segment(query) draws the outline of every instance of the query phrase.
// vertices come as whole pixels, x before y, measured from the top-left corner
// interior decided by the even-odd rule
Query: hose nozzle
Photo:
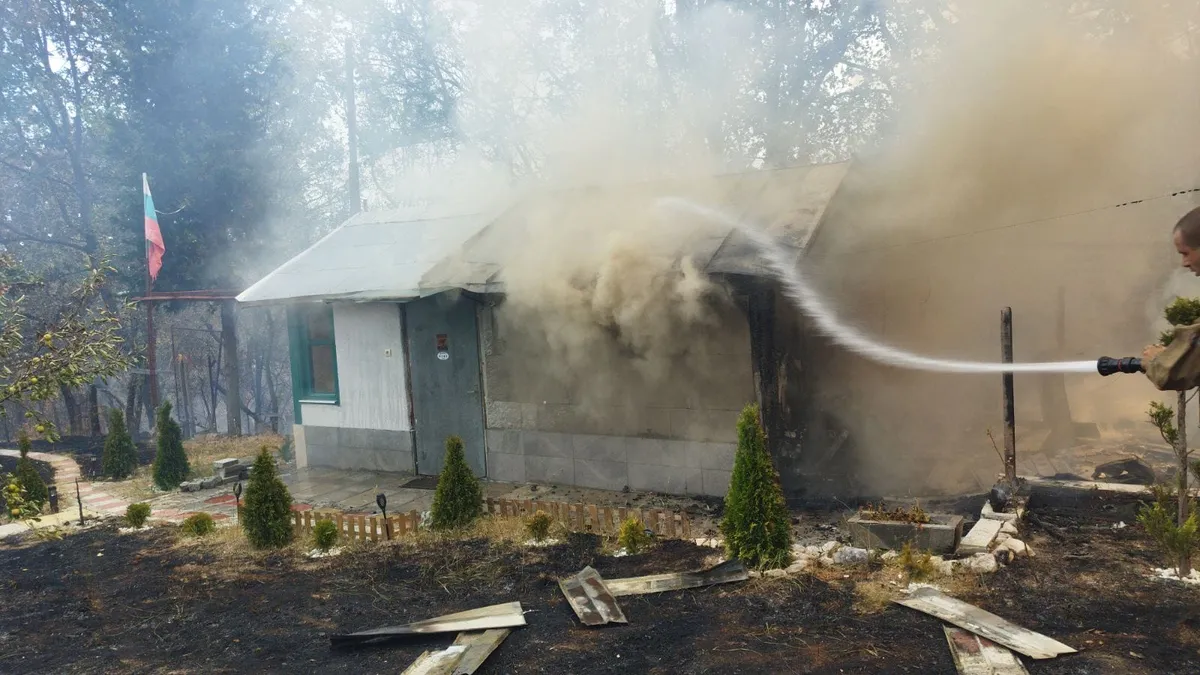
[[[1097,370],[1101,376],[1106,376],[1117,373],[1137,373],[1143,371],[1141,358],[1131,357],[1120,358],[1100,357],[1097,363]]]

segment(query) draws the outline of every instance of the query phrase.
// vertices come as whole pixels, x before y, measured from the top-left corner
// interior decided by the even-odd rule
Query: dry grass
[[[208,436],[184,441],[184,448],[189,460],[191,478],[207,477],[213,474],[212,462],[229,457],[240,458],[253,458],[265,444],[273,453],[277,453],[284,440],[282,436],[271,434],[238,437]],[[123,481],[105,483],[102,489],[106,492],[130,501],[146,501],[161,493],[153,487],[153,470],[151,466],[138,467],[134,475]]]

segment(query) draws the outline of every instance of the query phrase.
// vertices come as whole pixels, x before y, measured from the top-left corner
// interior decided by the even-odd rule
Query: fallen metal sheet
[[[588,565],[575,576],[560,580],[559,585],[581,622],[589,626],[603,625],[609,623],[628,623],[614,596],[608,589],[597,571]]]
[[[437,617],[400,626],[386,627],[348,634],[331,635],[331,643],[336,646],[365,643],[390,638],[453,632],[474,631],[525,626],[526,622],[520,602],[510,602]]]
[[[454,666],[461,658],[467,649],[466,646],[457,644],[438,651],[427,651],[421,654],[401,675],[447,675]]]
[[[468,632],[460,633],[454,643],[445,649],[437,651],[425,651],[401,675],[472,675],[511,632],[509,629],[493,629],[482,632]]]
[[[673,573],[607,580],[603,582],[614,597],[664,592],[748,580],[749,574],[741,561],[735,559],[723,562],[709,569],[692,572]]]
[[[454,644],[458,646],[466,646],[465,650],[452,670],[450,675],[473,675],[483,663],[511,633],[511,629],[493,629],[482,632],[460,633]]]
[[[898,604],[920,611],[965,629],[1034,659],[1046,659],[1069,653],[1076,653],[1075,649],[1046,636],[1015,625],[996,615],[946,595],[935,589],[926,587],[915,591],[906,598],[894,600]]]
[[[954,626],[942,625],[959,675],[1030,675],[1016,655],[1008,649],[963,629]]]

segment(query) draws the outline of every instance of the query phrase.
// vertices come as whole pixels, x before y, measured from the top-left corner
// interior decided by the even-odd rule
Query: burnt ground
[[[745,583],[621,599],[629,625],[587,629],[578,623],[558,588],[557,579],[590,564],[608,578],[698,568],[713,551],[683,542],[664,542],[648,554],[619,558],[599,556],[579,541],[534,551],[482,539],[366,546],[326,560],[310,561],[291,550],[266,554],[250,553],[221,542],[179,542],[170,527],[119,536],[113,526],[85,531],[62,540],[0,546],[4,604],[0,608],[0,671],[18,673],[268,672],[399,673],[427,647],[448,645],[452,635],[429,643],[331,650],[327,635],[402,623],[498,602],[522,601],[529,626],[514,631],[478,672],[487,674],[554,673],[954,673],[939,621],[900,606],[862,601],[880,573],[839,570],[791,579],[756,579]],[[958,584],[955,595],[1081,649],[1080,653],[1026,665],[1031,673],[1200,673],[1200,590],[1147,578],[1160,559],[1137,526],[1113,529],[1114,522],[1132,523],[1132,504],[1102,502],[1032,504],[1043,521],[1065,529],[1065,543],[1033,531],[1028,540],[1038,554],[997,573]]]
[[[47,462],[40,461],[31,459],[35,469],[47,485],[52,485],[55,472],[52,466]],[[16,472],[18,457],[0,456],[0,476]]]

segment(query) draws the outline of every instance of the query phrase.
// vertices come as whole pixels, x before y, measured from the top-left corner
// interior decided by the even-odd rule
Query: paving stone
[[[962,539],[957,549],[959,554],[969,554],[987,552],[991,543],[999,532],[1002,525],[1000,520],[981,518]]]

